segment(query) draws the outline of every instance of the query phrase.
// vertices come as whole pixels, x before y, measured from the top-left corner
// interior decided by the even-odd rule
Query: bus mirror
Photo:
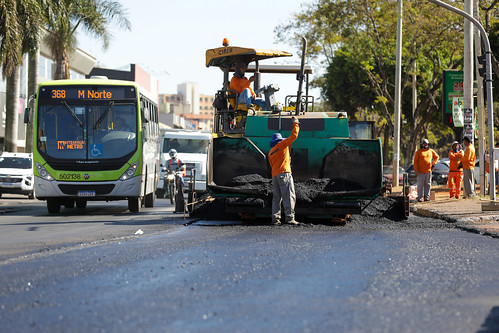
[[[24,116],[24,123],[27,124],[31,123],[31,108],[27,107],[26,109],[25,107]]]

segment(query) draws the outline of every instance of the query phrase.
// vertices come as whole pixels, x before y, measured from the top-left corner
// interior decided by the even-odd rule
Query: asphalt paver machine
[[[271,58],[292,56],[289,52],[228,46],[206,50],[206,67],[219,67],[223,73],[223,88],[217,92],[215,100],[214,128],[208,156],[207,188],[212,199],[224,200],[222,207],[217,206],[217,210],[223,209],[227,213],[235,213],[244,218],[264,216],[270,217],[272,197],[271,171],[267,156],[270,149],[269,143],[273,133],[280,132],[284,138],[289,136],[292,128],[291,116],[297,116],[300,122],[299,138],[291,145],[291,163],[297,197],[295,211],[298,219],[329,219],[342,218],[362,212],[364,202],[374,199],[383,193],[381,139],[350,139],[347,112],[314,112],[314,98],[308,95],[310,67],[305,65],[306,43],[304,39],[301,65],[297,66],[261,65],[260,61]],[[255,72],[254,90],[265,97],[266,105],[262,110],[247,109],[245,105],[237,105],[237,92],[229,89],[230,75],[235,69],[235,64],[241,62],[248,65],[248,72]],[[267,73],[292,73],[298,79],[298,89],[296,94],[287,95],[283,104],[276,103],[275,93],[279,88],[277,83],[259,87],[260,77]],[[193,205],[192,213],[201,206]]]

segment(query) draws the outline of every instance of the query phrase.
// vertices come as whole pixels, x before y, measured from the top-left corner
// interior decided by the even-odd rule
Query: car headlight
[[[136,171],[138,167],[139,162],[135,162],[130,166],[120,178],[120,180],[125,181],[123,180],[127,180],[131,178],[132,178]]]
[[[53,181],[54,179],[54,177],[50,175],[50,174],[40,163],[36,162],[35,162],[37,170],[40,175],[40,177],[44,179],[49,181]]]

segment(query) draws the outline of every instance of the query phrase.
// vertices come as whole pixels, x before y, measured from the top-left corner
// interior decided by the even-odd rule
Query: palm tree
[[[107,27],[111,22],[117,23],[121,27],[130,30],[131,25],[120,3],[116,1],[102,0],[82,0],[78,1],[70,0],[54,0],[50,2],[53,9],[53,13],[48,15],[48,20],[47,25],[48,33],[45,39],[51,50],[55,58],[56,68],[54,79],[67,79],[70,77],[69,68],[69,56],[76,46],[76,31],[80,28],[85,32],[102,40],[104,49],[108,48],[110,37]]]
[[[34,0],[0,0],[0,61],[2,65],[2,77],[7,79],[6,110],[6,126],[4,138],[4,150],[11,151],[17,151],[18,120],[19,100],[19,76],[21,63],[23,54],[34,50],[38,48],[41,19],[41,12],[40,1]]]

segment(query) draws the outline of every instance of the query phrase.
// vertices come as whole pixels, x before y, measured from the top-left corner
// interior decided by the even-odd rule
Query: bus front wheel
[[[152,193],[146,194],[145,199],[145,207],[154,207],[155,199],[155,197],[154,192],[150,192]]]
[[[141,198],[139,197],[130,197],[132,198],[128,198],[128,209],[132,212],[139,212],[141,207]]]
[[[61,202],[60,201],[58,198],[50,198],[52,199],[47,199],[47,208],[49,213],[59,213],[60,211]]]

